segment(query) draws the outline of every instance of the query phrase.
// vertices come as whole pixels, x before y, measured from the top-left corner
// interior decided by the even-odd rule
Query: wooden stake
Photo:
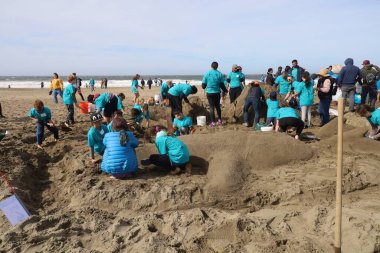
[[[337,150],[337,168],[336,191],[336,204],[335,227],[335,241],[334,245],[335,253],[341,253],[341,244],[342,210],[342,180],[343,158],[343,132],[344,110],[344,99],[339,97],[338,102],[338,127]]]

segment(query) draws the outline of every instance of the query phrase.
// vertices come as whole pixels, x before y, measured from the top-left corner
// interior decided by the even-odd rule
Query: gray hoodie
[[[353,65],[354,62],[352,58],[347,58],[344,63],[345,63],[346,66],[342,68],[342,69],[339,74],[338,83],[339,86],[354,85],[355,85],[357,81],[361,84],[362,84],[361,79],[362,79],[362,75],[360,70],[357,66]]]

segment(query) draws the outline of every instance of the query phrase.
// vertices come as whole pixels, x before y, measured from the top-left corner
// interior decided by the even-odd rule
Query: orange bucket
[[[80,113],[83,114],[88,114],[89,112],[89,106],[88,102],[80,102],[79,105],[80,109]]]

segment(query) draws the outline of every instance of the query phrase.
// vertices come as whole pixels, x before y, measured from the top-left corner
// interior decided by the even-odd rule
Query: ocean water
[[[51,76],[0,76],[0,88],[8,88],[9,85],[12,88],[41,88],[41,82],[44,82],[44,88],[49,88],[50,86]],[[95,87],[100,87],[100,83],[101,79],[106,78],[108,79],[108,87],[130,87],[132,82],[132,76],[79,76],[82,80],[82,85],[84,88],[92,77],[95,81]],[[175,83],[183,83],[186,81],[193,85],[201,85],[202,75],[149,75],[141,77],[145,79],[145,84],[147,87],[146,83],[150,76],[154,82],[154,78],[158,78],[164,81],[171,80]],[[247,81],[261,78],[260,75],[246,75]],[[60,76],[64,84],[66,83],[67,77],[65,76]],[[153,81],[153,86],[155,85]]]

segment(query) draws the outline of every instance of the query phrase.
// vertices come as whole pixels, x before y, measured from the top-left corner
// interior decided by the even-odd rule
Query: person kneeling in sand
[[[118,117],[113,119],[113,132],[107,133],[104,138],[103,142],[105,149],[101,166],[101,170],[106,173],[111,175],[111,178],[122,179],[134,174],[138,169],[138,163],[135,150],[138,147],[139,143],[135,136],[131,132],[127,130],[128,128],[127,121],[123,118]]]
[[[141,164],[144,166],[148,166],[152,164],[157,165],[155,166],[166,168],[171,170],[170,174],[175,175],[180,173],[186,169],[186,175],[191,175],[192,166],[189,160],[190,158],[189,152],[187,146],[179,139],[173,136],[168,135],[168,133],[156,127],[153,127],[147,130],[146,137],[150,142],[155,143],[158,150],[159,154],[153,154],[147,159],[141,160]]]
[[[175,118],[173,122],[173,129],[174,133],[176,136],[183,135],[187,135],[191,133],[191,134],[195,132],[195,127],[194,129],[193,124],[191,118],[187,116],[185,116],[180,112],[174,112]]]
[[[111,120],[111,117],[115,111],[123,111],[124,107],[122,103],[125,99],[125,95],[123,93],[119,93],[118,95],[111,94],[113,93],[108,93],[89,95],[87,98],[88,102],[96,105],[96,112],[99,113],[103,110],[103,115],[105,119],[105,124],[109,124]]]
[[[99,113],[95,113],[91,115],[91,121],[93,126],[90,129],[88,133],[88,146],[90,150],[90,154],[91,160],[94,164],[95,163],[99,161],[95,159],[95,152],[102,156],[104,152],[105,148],[103,141],[105,134],[109,132],[107,126],[103,125],[102,122],[103,118],[101,114]]]
[[[51,119],[51,112],[49,108],[45,106],[44,105],[42,101],[37,99],[34,103],[34,108],[31,109],[29,113],[29,117],[33,119],[36,124],[36,129],[37,129],[36,133],[37,145],[38,148],[42,149],[42,144],[44,137],[44,131],[45,125],[49,131],[54,134],[55,141],[58,141],[59,137],[58,132],[58,128],[56,127]]]
[[[368,105],[361,105],[357,110],[357,112],[360,116],[365,117],[366,117],[369,122],[371,126],[371,131],[368,136],[369,138],[374,139],[380,139],[380,133],[379,129],[380,123],[380,108],[378,108],[372,111],[372,108]]]
[[[296,128],[296,132],[295,139],[299,140],[299,136],[302,132],[304,128],[304,123],[299,117],[296,110],[295,109],[297,106],[297,102],[293,99],[291,99],[288,103],[289,107],[283,107],[278,110],[276,117],[276,131],[277,133],[280,129],[282,132],[286,132],[289,128],[295,127]]]

